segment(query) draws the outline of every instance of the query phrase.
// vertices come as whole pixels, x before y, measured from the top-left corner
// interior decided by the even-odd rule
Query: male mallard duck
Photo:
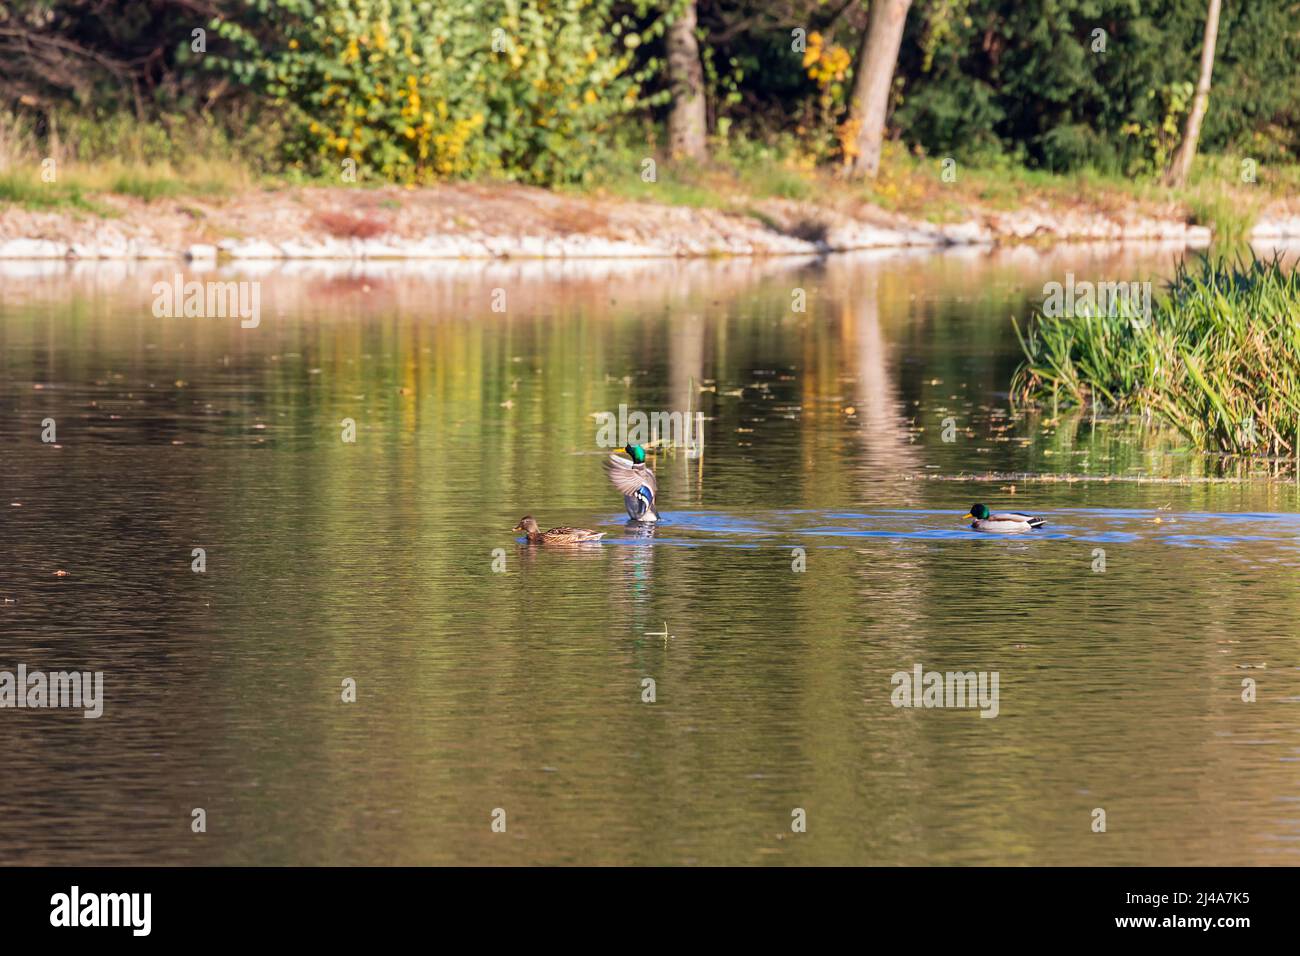
[[[630,461],[611,454],[604,465],[611,483],[623,494],[627,512],[632,520],[640,522],[654,522],[660,520],[655,505],[657,486],[655,476],[646,464],[646,453],[642,446],[629,444],[623,450],[629,455]]]
[[[521,531],[525,533],[530,543],[568,544],[592,542],[599,542],[606,532],[596,532],[586,529],[578,529],[567,527],[557,527],[543,532],[531,514],[522,518],[512,530],[517,532]]]
[[[973,504],[964,518],[975,519],[971,525],[973,529],[986,532],[1009,533],[1026,532],[1042,526],[1046,522],[1043,518],[1020,513],[1003,513],[991,514],[987,506],[980,504]]]

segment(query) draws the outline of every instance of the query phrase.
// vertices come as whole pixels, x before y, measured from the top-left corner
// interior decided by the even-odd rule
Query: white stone
[[[67,244],[50,240],[34,239],[11,239],[0,241],[0,259],[59,259],[66,258],[69,252],[69,248]]]

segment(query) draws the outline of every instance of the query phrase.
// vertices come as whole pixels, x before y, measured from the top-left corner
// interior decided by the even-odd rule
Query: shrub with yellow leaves
[[[823,95],[835,100],[842,96],[843,84],[852,63],[852,57],[847,49],[836,44],[832,44],[828,47],[824,45],[825,41],[820,32],[813,32],[808,36],[802,65],[807,69],[807,75],[816,82]]]
[[[856,134],[853,120],[837,122],[846,105],[846,84],[853,65],[851,52],[843,46],[828,41],[819,31],[808,34],[802,64],[808,78],[815,82],[818,94],[815,106],[816,119],[807,132],[807,139],[814,154],[823,159],[835,158],[846,164],[851,162],[856,150],[853,140]]]
[[[298,130],[287,145],[296,166],[318,172],[352,159],[362,176],[407,184],[491,174],[541,184],[582,180],[600,159],[616,118],[643,104],[631,52],[640,38],[631,21],[616,17],[611,0],[250,0],[248,21],[228,20],[212,24],[243,56],[215,55],[210,62],[280,103]]]

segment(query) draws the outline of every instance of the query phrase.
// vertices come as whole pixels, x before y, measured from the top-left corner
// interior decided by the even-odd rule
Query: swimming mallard
[[[567,527],[557,527],[543,532],[531,514],[522,518],[512,530],[517,532],[521,531],[525,533],[530,543],[568,544],[592,542],[599,542],[606,532],[596,532],[586,529],[578,529]]]
[[[632,520],[640,522],[654,522],[660,520],[655,505],[657,486],[655,476],[646,464],[646,453],[642,446],[629,444],[624,449],[631,461],[611,454],[605,464],[605,468],[610,481],[623,495],[627,512]]]
[[[1029,531],[1042,526],[1046,522],[1043,518],[1020,513],[1001,513],[991,514],[987,506],[980,504],[973,504],[964,518],[975,519],[970,527],[976,530],[1000,533],[1016,533]]]

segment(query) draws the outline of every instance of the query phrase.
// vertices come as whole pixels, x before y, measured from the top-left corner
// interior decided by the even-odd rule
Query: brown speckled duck
[[[586,529],[578,529],[567,527],[558,527],[542,532],[532,515],[525,515],[512,530],[525,533],[530,543],[563,544],[571,544],[599,542],[606,532],[596,532]]]

